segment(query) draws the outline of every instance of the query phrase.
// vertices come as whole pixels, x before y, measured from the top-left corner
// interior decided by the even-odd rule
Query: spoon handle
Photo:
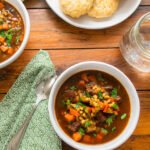
[[[7,150],[18,150],[19,148],[20,142],[21,144],[22,139],[24,136],[26,130],[33,115],[37,107],[37,105],[33,105],[33,109],[32,110],[28,116],[23,123],[19,130],[13,137],[9,143],[7,147]]]
[[[12,138],[8,144],[7,149],[8,150],[19,150],[19,146],[24,136],[26,130],[33,115],[35,111],[39,104],[42,100],[46,100],[48,97],[50,93],[50,91],[57,77],[56,75],[48,81],[46,80],[47,81],[42,81],[38,86],[36,90],[37,98],[36,102],[33,106],[32,110],[27,117],[23,123],[19,130]]]

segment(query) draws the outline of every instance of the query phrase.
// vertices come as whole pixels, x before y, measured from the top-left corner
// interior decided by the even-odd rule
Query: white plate
[[[110,27],[118,24],[122,22],[130,16],[137,8],[140,4],[141,0],[119,0],[121,1],[118,9],[115,14],[111,17],[104,19],[95,19],[87,16],[83,16],[78,19],[74,19],[68,16],[63,13],[60,7],[60,0],[46,0],[46,1],[52,10],[61,18],[68,23],[72,25],[80,28],[89,29],[102,29]]]

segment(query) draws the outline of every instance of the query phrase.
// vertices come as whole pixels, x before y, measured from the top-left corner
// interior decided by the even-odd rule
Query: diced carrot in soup
[[[92,108],[90,107],[86,107],[86,108],[90,114],[92,112]]]
[[[84,135],[83,138],[83,142],[88,143],[90,143],[92,139],[90,135]]]
[[[96,135],[96,140],[97,142],[101,142],[102,138],[103,140],[103,135],[100,133]]]
[[[107,112],[107,111],[109,107],[109,106],[110,105],[106,104],[104,109],[103,112]]]
[[[0,42],[3,43],[4,43],[5,39],[4,37],[0,36]]]
[[[10,49],[9,47],[7,52],[10,56],[11,55],[14,53],[14,49],[10,47]]]
[[[3,29],[6,30],[10,29],[9,28],[9,25],[6,23],[3,24]]]
[[[96,77],[91,75],[92,76],[88,76],[88,79],[93,82],[96,82]]]
[[[92,111],[94,114],[97,110],[95,107],[92,107]]]
[[[76,133],[73,133],[72,138],[77,142],[78,142],[82,139],[82,135],[78,132],[74,132]]]
[[[4,5],[1,1],[0,3],[0,9],[3,9],[4,7]]]
[[[80,80],[78,84],[80,87],[85,87],[85,81],[84,80]]]
[[[3,45],[0,47],[0,49],[2,52],[6,52],[8,49],[8,47]]]
[[[70,114],[65,114],[65,116],[64,116],[67,121],[70,122],[75,120],[75,116],[74,116]]]
[[[84,81],[89,82],[88,78],[86,73],[83,73],[81,76],[81,77]]]
[[[77,110],[70,108],[70,114],[75,116],[78,117],[80,115]]]
[[[1,24],[0,26],[0,30],[3,30],[3,26]]]

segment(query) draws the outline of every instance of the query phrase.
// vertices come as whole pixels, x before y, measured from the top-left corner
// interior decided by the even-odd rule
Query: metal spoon
[[[17,133],[15,134],[8,144],[7,149],[8,150],[18,150],[19,148],[19,146],[25,133],[30,121],[34,113],[41,101],[46,100],[44,99],[48,99],[52,86],[54,83],[57,77],[56,74],[54,77],[50,78],[47,79],[43,81],[37,86],[36,91],[37,100],[36,101],[33,105],[33,109],[25,120],[24,122]]]

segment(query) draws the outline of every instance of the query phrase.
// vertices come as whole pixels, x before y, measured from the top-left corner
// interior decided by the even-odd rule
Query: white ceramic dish
[[[13,54],[10,58],[5,61],[1,63],[0,64],[0,69],[1,69],[7,66],[16,60],[22,53],[23,52],[28,40],[30,33],[30,22],[29,15],[26,8],[25,7],[21,0],[5,0],[9,3],[15,7],[21,15],[23,19],[25,30],[24,39],[20,47],[15,54]]]
[[[80,28],[89,29],[102,29],[110,27],[118,24],[122,22],[130,16],[137,8],[140,4],[141,0],[120,0],[120,4],[118,9],[115,14],[111,17],[104,19],[96,19],[86,16],[82,16],[82,17],[78,19],[74,19],[68,16],[63,13],[60,7],[60,0],[46,0],[47,3],[52,10],[61,18],[68,23],[72,25]]]
[[[139,99],[136,91],[133,85],[129,79],[119,70],[116,68],[110,65],[100,62],[84,62],[77,64],[69,68],[60,75],[53,86],[50,94],[48,107],[49,111],[50,119],[53,126],[56,132],[61,139],[71,146],[77,149],[82,150],[93,150],[91,149],[98,150],[111,150],[121,145],[122,144],[130,137],[134,130],[138,122],[139,117],[140,109]],[[106,72],[106,73],[111,75],[120,81],[125,88],[129,96],[130,100],[131,108],[131,112],[129,121],[125,129],[124,130],[118,137],[111,141],[107,143],[94,145],[90,145],[79,143],[78,143],[73,140],[64,132],[60,126],[57,121],[54,107],[57,94],[62,84],[70,77],[75,74],[85,70],[96,70]]]

